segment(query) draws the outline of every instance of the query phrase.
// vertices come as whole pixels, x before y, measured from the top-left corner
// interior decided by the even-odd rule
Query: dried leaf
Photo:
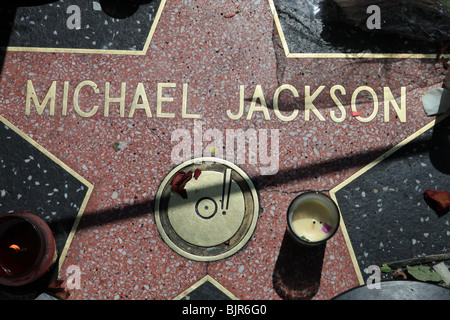
[[[442,279],[440,275],[436,272],[432,271],[430,267],[426,266],[407,266],[407,272],[416,279],[420,281],[425,281],[440,282]]]
[[[236,12],[229,14],[224,15],[224,18],[230,18],[234,17],[237,13],[239,13],[237,10]]]
[[[393,275],[396,279],[397,278],[407,279],[407,275],[405,273],[402,269],[398,269],[394,271]]]

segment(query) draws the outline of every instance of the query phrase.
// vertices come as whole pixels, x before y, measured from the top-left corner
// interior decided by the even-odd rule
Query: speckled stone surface
[[[430,129],[341,189],[337,191],[336,195],[361,273],[366,280],[368,276],[367,269],[370,265],[379,265],[393,261],[403,260],[413,257],[436,254],[443,254],[449,251],[448,245],[450,238],[450,218],[448,214],[440,214],[427,205],[423,195],[426,190],[448,190],[450,186],[448,156],[448,143],[450,118],[448,117]]]
[[[88,193],[90,186],[81,181],[70,172],[52,159],[44,151],[39,149],[29,141],[20,136],[16,130],[0,120],[0,169],[2,173],[0,179],[0,214],[4,215],[13,212],[28,211],[44,220],[49,226],[55,238],[56,250],[58,259],[55,266],[64,261],[66,248],[70,246],[71,239],[70,235],[82,207],[85,200],[89,197]],[[57,271],[54,267],[41,281],[25,286],[12,289],[4,286],[0,286],[0,299],[10,298],[19,299],[23,297],[32,298],[34,294],[44,291],[50,282],[50,277]]]
[[[309,53],[313,52],[330,53],[404,53],[435,54],[439,46],[424,40],[419,40],[403,37],[399,33],[391,32],[366,32],[346,18],[345,12],[332,0],[311,0],[305,1],[273,0],[291,53]],[[381,31],[386,23],[389,27],[398,22],[393,13],[381,10]],[[411,12],[409,25],[413,31],[415,23],[419,23],[416,15]],[[366,12],[362,11],[360,24],[365,26],[364,16]],[[372,14],[367,14],[368,18]]]
[[[0,162],[2,173],[2,188],[0,192],[1,201],[0,206],[3,214],[11,212],[19,212],[28,210],[41,217],[51,227],[55,234],[58,254],[62,252],[72,227],[88,191],[88,187],[42,152],[21,137],[5,124],[0,123],[0,142],[2,146],[2,151],[0,157]]]
[[[145,55],[51,52],[7,51],[4,55],[0,81],[0,114],[95,186],[59,275],[60,280],[67,280],[66,268],[71,265],[79,265],[81,272],[81,288],[70,291],[69,299],[172,299],[208,274],[239,299],[329,299],[359,284],[341,228],[324,247],[307,250],[293,246],[286,235],[286,212],[290,202],[301,190],[312,189],[327,192],[388,150],[433,120],[425,115],[419,98],[429,88],[441,86],[444,73],[442,66],[433,59],[377,59],[287,58],[268,1],[217,1],[199,0],[195,1],[167,1]],[[238,164],[252,179],[258,191],[261,207],[255,232],[245,247],[227,259],[206,263],[185,259],[170,249],[160,237],[154,219],[154,198],[160,183],[175,165],[171,154],[178,141],[171,136],[178,129],[184,129],[194,138],[201,122],[202,130],[215,129],[224,134],[227,129],[279,129],[279,171],[273,175],[261,175],[261,162]],[[364,123],[351,116],[351,94],[360,86],[371,86],[379,97],[379,111],[371,122]],[[26,116],[27,80],[31,80],[41,102],[55,80],[55,115],[50,115],[48,105],[40,116],[33,105]],[[399,102],[401,87],[406,89],[406,122],[401,122],[391,107],[389,123],[384,121],[383,87],[389,87]],[[279,110],[285,117],[298,110],[297,118],[288,122],[280,121],[273,108],[275,90],[283,84],[290,84],[298,90],[299,98],[294,98],[287,90],[280,95]],[[331,121],[330,110],[341,115],[330,95],[330,87],[342,84],[347,94],[338,96],[347,113],[343,122]],[[322,122],[314,112],[307,121],[304,108],[306,85],[312,94],[321,86],[326,86],[313,103],[326,120]],[[151,111],[151,117],[142,109],[137,109],[132,117],[128,116],[135,93],[142,82]],[[81,117],[74,109],[73,96],[76,88],[82,81],[92,81],[96,86],[85,86],[78,96],[79,104],[86,113],[97,104],[99,110],[90,117]],[[260,110],[246,120],[258,84],[264,93],[269,118]],[[110,98],[125,94],[124,117],[119,116],[119,102],[111,102],[108,116],[104,116],[106,83],[110,83]],[[174,100],[162,102],[162,112],[174,114],[173,118],[157,117],[158,84],[175,83],[173,87],[163,87],[164,95]],[[361,117],[368,117],[373,111],[373,102],[367,92],[361,92],[357,104]],[[236,121],[227,116],[227,109],[236,115],[240,106],[240,85],[243,86],[244,115]],[[188,84],[186,99],[187,114],[201,115],[200,119],[182,117],[183,84]],[[65,80],[67,84],[67,115],[63,113]],[[310,261],[314,268],[307,267],[303,261]],[[305,272],[295,273],[297,267]],[[126,84],[125,92],[120,90]]]
[[[40,47],[63,48],[122,50],[141,50],[144,46],[161,1],[152,1],[141,5],[132,3],[100,1],[61,1],[42,1],[33,6],[24,6],[19,3],[12,3],[5,6],[0,10],[0,14],[3,20],[2,24],[8,24],[11,28],[3,28],[3,32],[9,31],[8,43],[1,43],[2,46],[21,47]],[[125,18],[133,15],[132,19]]]

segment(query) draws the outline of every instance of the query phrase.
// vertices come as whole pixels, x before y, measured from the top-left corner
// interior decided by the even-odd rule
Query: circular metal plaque
[[[248,242],[255,229],[259,211],[259,202],[257,193],[252,182],[244,171],[229,161],[211,157],[205,157],[190,160],[175,167],[165,178],[158,189],[155,201],[155,219],[158,230],[164,240],[175,252],[189,259],[200,261],[213,261],[225,258],[237,252]],[[177,174],[193,174],[184,186],[184,191],[173,190],[172,185]]]

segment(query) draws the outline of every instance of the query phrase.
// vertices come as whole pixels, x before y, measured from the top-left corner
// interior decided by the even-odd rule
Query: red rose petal
[[[425,190],[424,195],[425,200],[430,207],[434,210],[438,212],[440,212],[446,210],[450,205],[450,193],[446,191]]]
[[[171,183],[171,187],[172,191],[176,191],[177,190],[177,186],[180,182],[184,176],[186,174],[182,171],[178,172],[174,175],[174,176]]]
[[[196,169],[194,173],[194,177],[196,181],[197,180],[201,173],[201,170],[200,169]]]
[[[186,183],[190,180],[191,180],[193,175],[192,170],[187,173],[180,171],[175,174],[173,178],[171,184],[171,190],[179,194],[185,199],[187,198],[187,194],[185,188]]]

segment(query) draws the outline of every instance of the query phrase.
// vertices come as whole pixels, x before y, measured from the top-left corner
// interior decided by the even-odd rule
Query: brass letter
[[[146,93],[144,87],[142,83],[138,83],[137,89],[136,90],[128,117],[131,118],[134,116],[134,113],[136,109],[144,109],[147,117],[152,117],[152,116],[149,104]],[[137,103],[139,102],[139,98],[142,98],[142,103]]]
[[[112,103],[119,103],[120,105],[120,117],[124,117],[125,111],[125,101],[126,87],[126,83],[122,82],[121,87],[121,93],[120,97],[116,98],[111,98],[110,95],[110,82],[106,82],[105,85],[105,97],[104,112],[104,116],[107,117],[109,116],[109,104]]]
[[[264,115],[265,120],[270,120],[270,117],[266,103],[264,95],[262,90],[261,85],[257,85],[255,89],[251,104],[249,110],[247,117],[247,121],[251,119],[254,111],[262,111]],[[258,99],[260,102],[260,106],[256,106],[256,103]]]
[[[346,91],[344,87],[340,85],[334,85],[330,90],[330,94],[333,100],[340,111],[341,113],[341,117],[337,118],[335,115],[335,111],[333,110],[330,111],[330,115],[331,119],[335,122],[343,122],[346,116],[346,111],[339,99],[335,96],[335,91],[338,90],[344,95],[346,94]]]
[[[176,116],[172,113],[163,113],[162,110],[162,102],[172,102],[174,98],[170,97],[163,97],[162,94],[162,89],[166,87],[171,88],[172,88],[176,87],[176,83],[158,83],[157,86],[157,111],[156,113],[157,117],[168,118],[173,118]]]
[[[47,104],[50,99],[50,109],[49,114],[53,117],[55,110],[56,88],[56,81],[53,81],[42,103],[40,104],[37,97],[32,81],[28,79],[27,84],[26,103],[26,107],[25,114],[30,115],[31,104],[31,100],[33,100],[38,115],[42,114]]]
[[[244,85],[240,85],[240,104],[238,114],[235,115],[230,112],[232,111],[228,110],[226,112],[228,117],[233,120],[236,120],[241,118],[243,114],[244,110],[244,89],[245,89]]]
[[[65,116],[67,115],[67,110],[68,96],[69,82],[67,81],[64,82],[63,100],[62,111],[62,115]]]
[[[273,103],[274,111],[277,117],[282,121],[291,121],[295,119],[298,113],[298,110],[294,110],[290,116],[285,116],[281,113],[279,109],[278,102],[279,96],[281,92],[282,91],[286,89],[290,90],[296,98],[299,97],[298,90],[297,92],[296,88],[291,85],[287,84],[281,85],[283,86],[278,87],[274,94],[273,101]]]
[[[305,121],[309,121],[310,119],[310,111],[314,111],[312,112],[318,117],[320,121],[325,121],[325,119],[317,109],[313,103],[313,102],[318,95],[322,92],[325,87],[326,86],[320,86],[311,96],[310,92],[310,86],[305,86]]]
[[[92,81],[87,80],[80,83],[76,87],[74,92],[73,103],[76,113],[82,117],[90,117],[94,115],[97,111],[99,107],[95,104],[89,112],[85,112],[80,109],[79,104],[78,97],[79,99],[79,93],[83,87],[87,85],[92,87],[95,93],[99,93],[99,90],[96,84]]]
[[[401,87],[401,107],[399,107],[389,87],[384,87],[384,122],[389,122],[390,120],[390,113],[389,106],[391,102],[401,122],[406,122],[406,87]]]
[[[357,112],[356,107],[356,100],[359,93],[364,90],[369,92],[372,96],[374,109],[372,113],[368,118],[364,118],[360,116],[357,116],[356,119],[361,122],[363,122],[363,123],[372,121],[375,117],[378,111],[378,98],[375,91],[370,87],[366,86],[361,86],[356,89],[352,96],[351,106],[352,112]]]

